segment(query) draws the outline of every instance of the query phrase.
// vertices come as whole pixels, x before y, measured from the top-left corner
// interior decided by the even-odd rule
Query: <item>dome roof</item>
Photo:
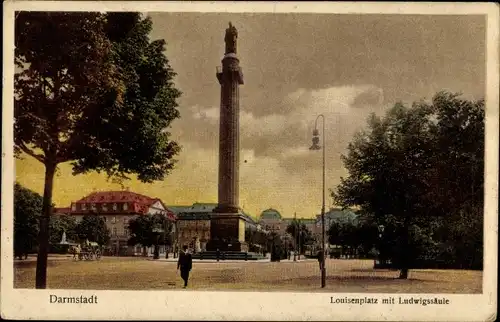
[[[276,220],[282,219],[282,217],[280,213],[276,210],[271,208],[264,210],[261,214],[260,218],[263,219],[278,219]]]

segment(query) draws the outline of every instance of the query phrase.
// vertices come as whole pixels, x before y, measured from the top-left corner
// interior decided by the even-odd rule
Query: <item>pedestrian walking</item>
[[[192,257],[190,253],[188,251],[188,247],[183,245],[183,249],[179,255],[177,270],[180,270],[180,275],[184,282],[184,287],[185,289],[188,285],[188,281],[190,272],[192,268]]]

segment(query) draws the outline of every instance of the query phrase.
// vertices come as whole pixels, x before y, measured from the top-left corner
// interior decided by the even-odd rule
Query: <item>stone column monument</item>
[[[222,62],[222,68],[218,68],[216,75],[221,87],[219,144],[218,200],[218,204],[211,217],[211,239],[207,245],[207,250],[234,251],[246,251],[247,247],[244,240],[245,222],[239,207],[239,156],[240,152],[239,141],[239,87],[243,82],[243,76],[237,55],[237,42],[238,32],[230,22],[225,34],[225,52]]]

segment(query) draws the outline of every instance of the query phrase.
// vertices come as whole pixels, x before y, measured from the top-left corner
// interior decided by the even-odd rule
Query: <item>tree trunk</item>
[[[409,254],[409,248],[410,244],[409,239],[409,217],[407,213],[405,213],[405,217],[403,231],[403,247],[400,256],[401,263],[399,279],[406,279],[408,278],[409,268],[409,256],[412,256]]]
[[[398,278],[401,279],[406,279],[408,278],[408,274],[409,270],[408,268],[403,268],[400,270],[400,274]]]
[[[42,210],[42,214],[40,217],[40,223],[38,239],[39,245],[36,270],[36,289],[46,289],[47,269],[47,262],[49,243],[49,225],[52,208],[53,180],[57,164],[53,162],[46,163],[43,201]]]
[[[153,259],[159,259],[159,245],[157,244],[154,245],[154,250]]]

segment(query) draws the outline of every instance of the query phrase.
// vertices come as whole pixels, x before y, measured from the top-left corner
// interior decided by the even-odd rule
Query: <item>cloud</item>
[[[373,85],[362,85],[358,86],[341,86],[312,90],[300,89],[287,94],[281,100],[281,105],[290,107],[265,114],[259,114],[244,109],[244,100],[240,114],[240,193],[241,205],[256,215],[266,207],[277,207],[289,215],[293,211],[307,211],[298,206],[293,210],[291,204],[297,204],[296,200],[315,203],[321,192],[322,160],[320,151],[310,151],[312,132],[317,115],[324,114],[326,121],[326,170],[327,188],[336,187],[340,177],[346,175],[340,157],[355,132],[365,126],[368,113],[382,109],[378,101],[374,104],[364,104],[364,108],[354,107],[365,96],[382,92],[379,88]],[[191,196],[201,196],[204,190],[211,201],[216,197],[218,158],[219,107],[196,105],[186,109],[182,119],[175,126],[184,129],[181,143],[185,145],[179,163],[178,173],[172,173],[172,179],[177,182],[187,182],[182,192]],[[323,134],[320,133],[321,145],[325,144]],[[294,201],[287,205],[287,200]]]
[[[299,89],[284,96],[281,100],[281,105],[290,107],[286,110],[279,110],[273,113],[265,114],[259,114],[244,109],[246,103],[241,101],[240,120],[240,139],[242,149],[252,150],[256,157],[270,157],[285,163],[287,159],[298,161],[297,166],[304,167],[312,156],[304,151],[311,143],[311,134],[315,124],[316,117],[321,114],[325,116],[325,123],[328,153],[337,155],[343,152],[353,133],[365,124],[368,113],[380,111],[381,107],[381,89],[373,85],[360,85],[358,86],[342,86],[313,90]],[[195,105],[187,109],[182,118],[174,127],[182,132],[182,141],[199,147],[217,149],[218,145],[219,117],[220,107]],[[323,124],[319,123],[320,131]]]

